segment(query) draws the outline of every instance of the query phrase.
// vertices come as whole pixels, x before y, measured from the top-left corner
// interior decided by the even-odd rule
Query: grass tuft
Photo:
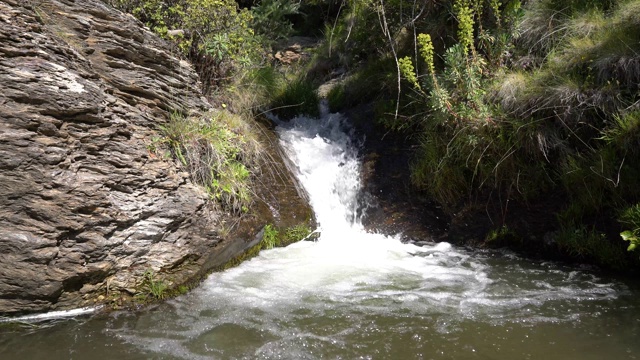
[[[162,280],[157,279],[154,270],[148,269],[143,275],[143,280],[142,287],[143,291],[140,295],[140,299],[143,301],[148,301],[149,296],[150,297],[155,300],[163,300],[166,296],[168,287],[166,283]]]
[[[262,249],[271,249],[280,245],[279,232],[272,224],[268,224],[264,227],[264,231],[262,241]]]
[[[289,119],[299,115],[304,115],[312,117],[319,117],[319,98],[316,89],[312,83],[303,78],[299,78],[287,83],[283,90],[275,97],[270,106],[273,113],[284,119]]]
[[[175,113],[166,125],[161,128],[171,154],[189,173],[193,181],[206,189],[211,197],[224,208],[234,213],[246,212],[252,201],[250,187],[251,177],[258,161],[261,147],[250,125],[239,116],[226,111],[213,111],[200,118],[188,118]]]

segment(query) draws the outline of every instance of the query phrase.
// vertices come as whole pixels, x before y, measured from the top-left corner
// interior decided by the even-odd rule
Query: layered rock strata
[[[174,282],[185,281],[245,249],[251,242],[225,244],[216,230],[220,215],[209,204],[207,195],[190,181],[174,162],[154,155],[149,149],[171,110],[197,115],[211,107],[199,91],[198,78],[190,65],[173,54],[168,46],[130,16],[114,10],[95,0],[0,0],[0,315],[62,309],[91,305],[123,292],[134,293],[146,269],[172,274]],[[260,228],[254,225],[247,234]]]

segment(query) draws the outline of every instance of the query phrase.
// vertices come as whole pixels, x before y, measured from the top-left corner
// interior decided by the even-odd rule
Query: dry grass
[[[558,9],[552,6],[553,0],[532,0],[528,5],[524,15],[518,27],[518,32],[521,34],[518,40],[520,46],[525,49],[529,49],[530,53],[543,56],[556,46],[561,39],[565,37],[568,29],[564,20],[569,15],[565,12],[569,9]]]
[[[495,95],[500,102],[503,108],[509,111],[513,111],[516,107],[518,100],[526,90],[530,83],[527,75],[522,72],[514,72],[506,74],[502,80],[500,80],[498,89]]]

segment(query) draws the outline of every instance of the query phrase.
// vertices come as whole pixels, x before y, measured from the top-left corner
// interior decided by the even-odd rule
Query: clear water
[[[278,127],[282,144],[298,168],[300,180],[308,191],[321,228],[320,241],[296,243],[286,248],[269,250],[236,268],[211,275],[200,287],[189,294],[140,312],[120,312],[90,317],[77,317],[39,322],[32,327],[0,331],[0,359],[546,359],[635,359],[640,357],[640,306],[637,287],[618,280],[600,277],[589,271],[546,262],[527,261],[507,253],[468,251],[444,243],[436,244],[424,242],[402,243],[396,238],[365,232],[358,219],[359,161],[339,115],[325,114],[321,119],[300,118]]]

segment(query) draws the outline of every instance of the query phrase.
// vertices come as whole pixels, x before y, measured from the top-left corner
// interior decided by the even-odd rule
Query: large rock
[[[206,195],[171,161],[159,158],[149,151],[158,128],[167,118],[170,111],[197,113],[207,110],[210,106],[199,91],[198,78],[189,64],[175,56],[168,47],[133,18],[110,8],[95,0],[0,0],[0,313],[9,314],[69,308],[92,304],[108,295],[125,291],[133,292],[145,270],[176,272],[180,282],[224,260],[211,261],[212,256],[221,253],[232,256],[245,249],[244,244],[232,246],[237,250],[224,252],[225,245],[216,230],[219,214],[209,206]]]

